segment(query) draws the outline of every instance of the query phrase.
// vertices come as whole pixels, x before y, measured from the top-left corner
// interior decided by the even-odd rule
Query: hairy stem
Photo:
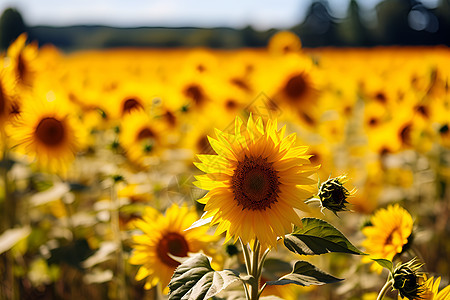
[[[128,299],[126,287],[125,261],[124,259],[122,242],[120,229],[119,224],[119,201],[117,195],[116,189],[116,185],[114,182],[111,187],[111,224],[113,233],[117,247],[117,268],[118,290],[118,299],[122,299],[126,300]]]
[[[258,300],[259,298],[259,289],[260,275],[258,274],[259,268],[260,258],[260,254],[261,246],[258,240],[259,239],[255,239],[251,255],[251,271],[250,276],[251,274],[254,278],[254,282],[253,280],[249,287],[250,296],[250,300]]]
[[[378,295],[376,300],[382,300],[385,295],[387,292],[392,286],[394,282],[392,278],[391,280],[388,280],[382,288]]]

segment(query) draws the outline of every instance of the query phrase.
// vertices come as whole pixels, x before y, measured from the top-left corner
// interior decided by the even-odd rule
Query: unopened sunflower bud
[[[346,188],[342,185],[348,180],[345,175],[334,178],[331,178],[321,184],[319,191],[318,196],[321,202],[323,208],[327,208],[335,214],[340,211],[348,211],[348,208],[345,206],[349,203],[346,199],[353,193]]]
[[[421,283],[422,275],[418,271],[423,265],[422,263],[418,263],[415,258],[407,262],[396,267],[396,268],[392,274],[394,282],[393,284],[393,288],[399,291],[401,298],[414,299],[423,299],[424,289]]]

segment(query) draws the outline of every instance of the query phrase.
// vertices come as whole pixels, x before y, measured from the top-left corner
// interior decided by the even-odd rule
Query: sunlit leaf
[[[55,183],[52,187],[44,191],[37,193],[30,197],[30,203],[34,206],[42,205],[43,204],[60,199],[62,196],[70,191],[70,188],[68,184],[64,183]]]
[[[202,254],[197,254],[190,258],[177,267],[169,284],[169,299],[184,299],[188,300],[205,299],[209,299],[223,290],[230,285],[240,280],[238,273],[232,270],[216,271],[213,270],[207,257]]]
[[[284,241],[285,246],[292,252],[303,255],[315,255],[333,252],[347,253],[352,254],[361,255],[365,254],[359,250],[353,245],[350,242],[340,231],[330,224],[322,220],[314,218],[302,218],[303,228],[296,228],[294,232],[285,236]]]
[[[9,250],[22,240],[28,236],[31,232],[31,228],[29,227],[22,227],[24,228],[19,228],[9,229],[4,232],[3,233],[0,237],[0,254],[4,252]]]
[[[313,265],[305,261],[297,261],[294,266],[293,270],[291,273],[284,276],[275,281],[268,281],[266,285],[278,285],[295,284],[303,286],[320,285],[342,281],[342,279],[337,278],[322,271]]]
[[[384,259],[371,259],[374,260],[376,262],[381,266],[387,269],[391,272],[393,272],[393,264],[390,260]]]

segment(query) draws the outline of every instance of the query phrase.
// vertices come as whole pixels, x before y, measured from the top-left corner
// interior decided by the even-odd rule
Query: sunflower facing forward
[[[204,218],[212,217],[211,225],[218,224],[215,234],[220,234],[226,231],[227,241],[233,237],[235,242],[239,236],[245,244],[258,239],[263,247],[276,247],[277,237],[284,235],[292,230],[292,223],[301,226],[301,219],[294,209],[308,210],[304,200],[312,196],[318,182],[308,177],[316,172],[317,168],[310,164],[309,155],[306,155],[307,147],[303,146],[294,146],[296,137],[295,133],[284,137],[286,127],[278,130],[276,121],[268,120],[265,130],[261,117],[254,122],[250,114],[246,129],[242,128],[243,122],[239,117],[235,119],[235,135],[216,130],[217,139],[209,138],[210,145],[218,155],[197,155],[201,163],[195,163],[198,168],[207,174],[196,176],[196,186],[209,191],[199,202],[205,204],[205,212]]]
[[[198,217],[193,207],[189,208],[185,206],[180,207],[174,204],[168,208],[164,216],[154,209],[150,207],[147,208],[142,219],[136,221],[135,226],[143,232],[143,235],[137,235],[133,236],[134,246],[134,251],[129,261],[132,264],[140,266],[135,278],[140,281],[146,278],[145,289],[149,289],[157,285],[160,281],[165,293],[169,292],[167,286],[174,271],[180,263],[171,257],[187,257],[190,252],[194,253],[203,250],[208,256],[213,254],[209,249],[208,245],[217,239],[207,234],[207,228],[203,226],[186,230]]]
[[[394,205],[389,205],[385,210],[384,208],[377,210],[370,220],[372,226],[367,226],[362,229],[363,234],[368,238],[362,243],[362,245],[370,255],[370,257],[364,257],[361,259],[365,262],[373,262],[372,258],[380,258],[387,259],[392,261],[395,255],[403,252],[405,246],[411,237],[413,226],[413,220],[410,214],[403,208],[396,204]],[[379,272],[383,269],[376,263],[372,263],[372,270]]]
[[[39,167],[52,172],[61,172],[63,175],[73,160],[80,145],[80,135],[82,131],[76,117],[73,113],[73,108],[68,102],[56,96],[51,90],[44,97],[40,92],[32,95],[36,97],[26,98],[24,105],[20,115],[11,130],[13,142],[17,146],[16,151],[25,155],[34,160]]]

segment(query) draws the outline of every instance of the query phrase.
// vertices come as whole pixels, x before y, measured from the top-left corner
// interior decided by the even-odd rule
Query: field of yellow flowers
[[[51,46],[38,47],[23,34],[2,54],[0,76],[0,261],[0,299],[269,299],[450,299],[450,222],[450,50],[444,47],[329,48],[302,49],[300,39],[288,32],[278,32],[264,49],[217,50],[205,49],[121,49],[64,53]]]

